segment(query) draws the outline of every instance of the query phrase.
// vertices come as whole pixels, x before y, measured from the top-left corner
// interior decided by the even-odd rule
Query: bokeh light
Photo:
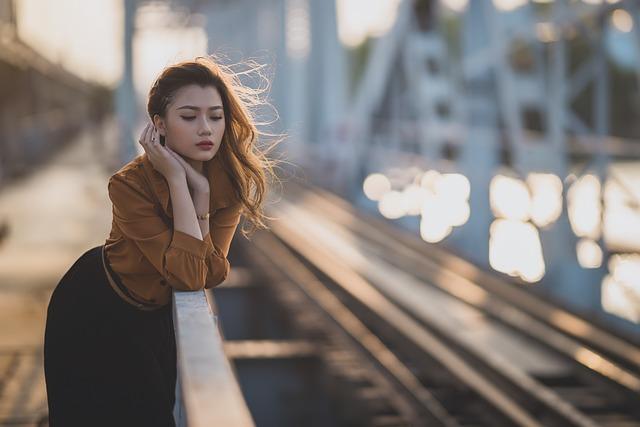
[[[445,215],[443,215],[441,211],[436,210],[434,215],[423,216],[420,225],[420,234],[422,239],[430,243],[436,243],[441,241],[451,233],[452,227],[449,225]]]
[[[367,198],[374,201],[379,201],[385,193],[391,191],[391,184],[388,178],[384,174],[378,173],[374,173],[367,176],[363,184],[363,191]]]
[[[378,209],[381,214],[386,218],[391,219],[397,219],[402,217],[406,215],[407,211],[405,203],[405,198],[401,192],[393,190],[388,192],[383,195],[378,204]]]
[[[468,200],[470,195],[470,184],[468,179],[464,175],[456,173],[447,173],[442,175],[441,175],[439,179],[435,179],[434,184],[435,192],[443,197],[452,198],[459,200]]]
[[[293,58],[303,58],[307,57],[310,51],[311,35],[311,31],[309,19],[309,7],[307,2],[303,0],[288,0],[286,3],[286,50],[289,56]]]
[[[603,257],[603,252],[598,243],[593,240],[586,238],[582,238],[577,242],[576,247],[577,259],[582,268],[598,268],[602,265]]]
[[[466,8],[468,5],[468,0],[442,0],[441,3],[443,6],[455,12],[463,12]]]
[[[510,276],[519,277],[526,282],[537,282],[545,275],[545,267],[540,239],[538,231],[532,224],[516,220],[502,219],[497,219],[490,225],[489,254],[489,259],[491,267]]]
[[[601,231],[601,221],[602,211],[600,198],[601,186],[599,179],[594,175],[588,174],[581,177],[571,185],[567,193],[568,213],[571,226],[575,234],[580,237],[587,237],[596,240],[600,237]]]
[[[604,310],[633,322],[640,323],[640,254],[616,254],[611,257],[608,264],[609,274],[602,280],[601,297],[601,302]]]
[[[439,242],[448,236],[452,231],[453,227],[458,227],[464,225],[470,217],[470,206],[468,202],[470,194],[470,183],[464,175],[456,173],[448,173],[442,174],[432,169],[423,174],[420,180],[420,187],[425,190],[426,194],[421,211],[422,217],[420,225],[421,238],[426,241],[432,243]]]
[[[556,221],[562,213],[563,201],[562,193],[563,187],[562,182],[558,176],[553,174],[539,173],[528,174],[527,183],[531,191],[531,210],[530,215],[533,222],[539,227],[544,227]]]
[[[490,206],[495,216],[507,219],[525,221],[529,219],[529,215],[531,200],[528,188],[522,180],[498,174],[494,176],[490,183]]]
[[[429,192],[425,188],[415,184],[409,184],[402,192],[404,199],[404,204],[406,207],[407,215],[417,216],[421,214],[423,204],[426,199],[429,195]]]
[[[493,0],[493,3],[496,8],[501,11],[511,11],[516,9],[526,4],[528,0]]]
[[[615,9],[611,15],[611,22],[614,28],[615,28],[619,31],[627,33],[632,31],[634,23],[633,19],[630,13],[623,9]]]

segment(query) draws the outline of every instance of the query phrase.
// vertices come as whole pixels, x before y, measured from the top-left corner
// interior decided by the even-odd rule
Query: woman
[[[226,256],[242,213],[257,228],[266,228],[262,207],[267,187],[266,173],[273,175],[273,163],[255,147],[259,135],[250,113],[251,109],[261,105],[260,92],[241,85],[237,75],[208,56],[166,67],[150,90],[147,109],[152,122],[148,123],[138,140],[145,152],[125,165],[108,180],[109,196],[113,204],[112,230],[105,243],[84,253],[65,274],[53,292],[48,308],[44,349],[50,426],[172,426],[176,369],[176,353],[171,310],[172,290],[199,290],[218,286],[228,276],[230,265]]]

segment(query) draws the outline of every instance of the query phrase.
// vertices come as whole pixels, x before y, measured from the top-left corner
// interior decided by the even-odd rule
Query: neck
[[[203,173],[203,168],[204,162],[190,159],[188,158],[183,157],[187,163],[189,163],[197,172],[202,173]]]

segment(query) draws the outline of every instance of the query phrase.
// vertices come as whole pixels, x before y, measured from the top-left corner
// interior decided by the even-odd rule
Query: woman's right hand
[[[150,121],[142,132],[139,142],[142,146],[155,169],[163,175],[167,180],[179,178],[186,178],[186,173],[184,168],[174,156],[172,156],[166,148],[159,143],[159,135],[155,127]]]

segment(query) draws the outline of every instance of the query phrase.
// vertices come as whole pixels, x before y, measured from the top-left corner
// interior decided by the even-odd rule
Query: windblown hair
[[[196,84],[202,87],[213,86],[218,90],[222,100],[225,124],[225,130],[220,147],[216,156],[221,156],[222,163],[230,175],[237,196],[243,205],[243,214],[250,224],[245,229],[246,220],[241,231],[245,237],[257,229],[268,229],[264,219],[273,219],[264,215],[263,208],[270,180],[278,181],[274,169],[277,162],[267,156],[282,138],[270,138],[274,143],[268,148],[258,147],[263,137],[272,137],[277,136],[259,131],[255,119],[259,109],[271,105],[261,96],[269,90],[269,80],[262,72],[265,66],[250,60],[237,64],[246,68],[240,71],[234,71],[232,66],[224,65],[212,55],[197,57],[193,60],[180,62],[166,67],[155,81],[148,95],[147,111],[151,119],[157,114],[161,117],[165,117],[167,107],[172,101],[176,91],[187,85]],[[253,88],[241,82],[241,77],[255,78],[267,83],[263,88]]]

